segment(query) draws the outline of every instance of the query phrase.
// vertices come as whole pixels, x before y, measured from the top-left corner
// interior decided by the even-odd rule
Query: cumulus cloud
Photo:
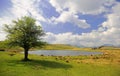
[[[110,6],[114,4],[115,2],[115,0],[50,0],[50,2],[52,5],[52,6],[56,8],[56,11],[61,12],[67,9],[75,13],[80,12],[78,13],[87,14],[99,14],[106,11],[106,7],[104,6]]]
[[[89,33],[82,33],[81,35],[77,34],[74,34],[70,32],[66,33],[59,34],[47,33],[47,35],[45,39],[47,41],[50,43],[55,43],[68,44],[80,46],[93,47],[95,47],[103,45],[108,44],[116,46],[120,46],[120,28],[119,30],[120,26],[120,12],[119,7],[120,9],[120,3],[117,3],[116,5],[112,7],[111,11],[112,13],[106,15],[107,20],[102,23],[100,27],[96,30],[93,30]]]
[[[61,22],[62,23],[69,22],[74,24],[75,25],[76,25],[81,28],[89,28],[90,26],[91,25],[87,23],[86,20],[81,20],[79,17],[79,15],[76,15],[81,13],[84,14],[97,15],[104,12],[107,12],[108,8],[107,10],[106,6],[112,6],[115,2],[115,0],[50,0],[51,5],[53,6],[60,15],[59,17],[53,17],[52,16],[51,21],[56,24]]]
[[[89,28],[90,26],[91,25],[87,23],[86,20],[80,20],[78,15],[73,14],[72,12],[65,11],[63,12],[62,12],[60,16],[58,18],[52,17],[51,21],[52,19],[52,23],[53,22],[56,24],[62,22],[60,23],[64,23],[69,22],[74,24],[81,28]]]
[[[117,46],[120,46],[120,25],[120,7],[120,3],[115,1],[116,0],[49,0],[50,4],[54,7],[59,14],[58,18],[53,16],[50,20],[50,21],[56,24],[60,23],[64,23],[68,22],[78,26],[78,27],[83,28],[89,28],[90,26],[85,19],[80,19],[78,14],[85,14],[94,15],[98,15],[102,13],[106,13],[106,21],[103,22],[98,29],[92,31],[88,33],[74,34],[71,32],[56,34],[49,32],[47,32],[45,38],[44,36],[44,40],[50,43],[69,44],[78,46],[95,47],[100,46],[105,44],[109,44]],[[46,21],[46,20],[42,15],[39,6],[39,2],[42,0],[11,0],[12,4],[12,5],[7,12],[10,12],[5,15],[0,17],[0,40],[2,40],[5,38],[5,34],[2,30],[3,28],[2,24],[7,23],[7,24],[11,23],[11,20],[18,18],[25,15],[29,15],[37,19],[37,23],[40,24],[41,21]],[[107,13],[108,12],[110,13]]]
[[[71,32],[59,34],[54,34],[49,32],[48,34],[47,32],[47,36],[43,39],[46,41],[53,44],[59,44],[57,43],[64,44],[68,44],[78,46],[88,46],[86,47],[99,46],[101,44],[100,40],[95,40],[97,39],[96,36],[97,35],[89,34],[85,34],[81,35],[77,34],[72,34]]]
[[[41,0],[31,0],[33,1],[29,0],[20,0],[22,1],[16,0],[10,0],[12,1],[12,5],[13,5],[11,9],[10,7],[10,9],[12,13],[15,17],[21,17],[27,15],[31,16],[35,18],[39,21],[45,21],[45,19],[41,14],[39,9],[37,8],[39,8],[39,4]]]
[[[23,16],[27,16],[25,15],[30,16],[31,16],[37,19],[37,21],[45,21],[45,19],[41,14],[39,8],[38,10],[39,4],[39,2],[42,0],[31,0],[33,1],[29,0],[19,0],[21,1],[17,0],[11,0],[12,5],[11,3],[12,6],[9,8],[8,9],[6,12],[9,12],[9,15],[8,13],[5,15],[1,17],[0,18],[2,21],[3,23],[3,19],[6,23],[9,23],[11,20],[22,17]]]
[[[40,25],[40,22],[43,22],[47,20],[42,16],[41,11],[41,10],[37,8],[39,8],[39,4],[41,0],[11,0],[11,4],[12,6],[8,8],[7,8],[5,12],[0,12],[3,13],[4,13],[4,15],[0,17],[0,30],[3,32],[0,32],[0,34],[4,36],[3,33],[4,35],[3,30],[3,26],[4,28],[3,24],[10,24],[12,20],[14,20],[22,17],[23,16],[30,16],[36,19],[37,20],[36,23]],[[2,40],[6,37],[4,37],[0,39],[1,40]]]

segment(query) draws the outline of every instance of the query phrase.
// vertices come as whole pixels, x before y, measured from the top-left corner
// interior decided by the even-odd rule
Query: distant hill
[[[83,50],[84,49],[79,47],[65,44],[47,44],[47,45],[41,48],[39,47],[37,47],[37,49],[48,50]],[[85,49],[84,50],[88,50],[88,48],[84,48]]]
[[[92,48],[88,47],[90,48],[86,47],[79,47],[65,44],[48,44],[43,47],[42,48],[40,47],[33,48],[32,51],[33,49],[37,49],[41,50],[39,49],[44,50],[79,50],[86,51],[84,50],[89,51],[94,49]],[[99,48],[100,47],[96,48],[99,50],[100,49],[107,49],[105,50],[109,49],[107,50],[113,50],[120,49],[120,48],[111,46],[102,46]]]

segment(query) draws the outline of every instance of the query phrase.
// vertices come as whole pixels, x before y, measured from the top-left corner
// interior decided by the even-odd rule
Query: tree
[[[15,46],[19,46],[23,48],[24,48],[24,59],[25,61],[29,60],[28,57],[28,52],[30,48],[37,46],[43,46],[44,44],[44,42],[42,40],[42,36],[45,34],[40,26],[36,25],[35,21],[36,23],[36,20],[34,18],[25,16],[26,17],[22,17],[22,18],[15,21],[15,19],[12,23],[12,24],[7,25],[6,23],[5,26],[5,30],[8,34],[7,35],[7,40],[9,40],[9,45]]]

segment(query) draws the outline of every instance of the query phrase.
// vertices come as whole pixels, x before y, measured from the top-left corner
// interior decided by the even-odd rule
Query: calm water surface
[[[104,54],[101,52],[92,52],[82,51],[78,51],[64,50],[39,50],[35,51],[29,51],[29,54],[44,55],[46,56],[50,55],[49,56],[51,55],[56,56],[73,56],[86,55],[93,55]]]

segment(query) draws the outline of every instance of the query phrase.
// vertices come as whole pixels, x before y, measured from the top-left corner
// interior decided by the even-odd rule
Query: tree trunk
[[[26,48],[24,48],[24,61],[28,61],[29,60],[28,57],[28,49]]]

